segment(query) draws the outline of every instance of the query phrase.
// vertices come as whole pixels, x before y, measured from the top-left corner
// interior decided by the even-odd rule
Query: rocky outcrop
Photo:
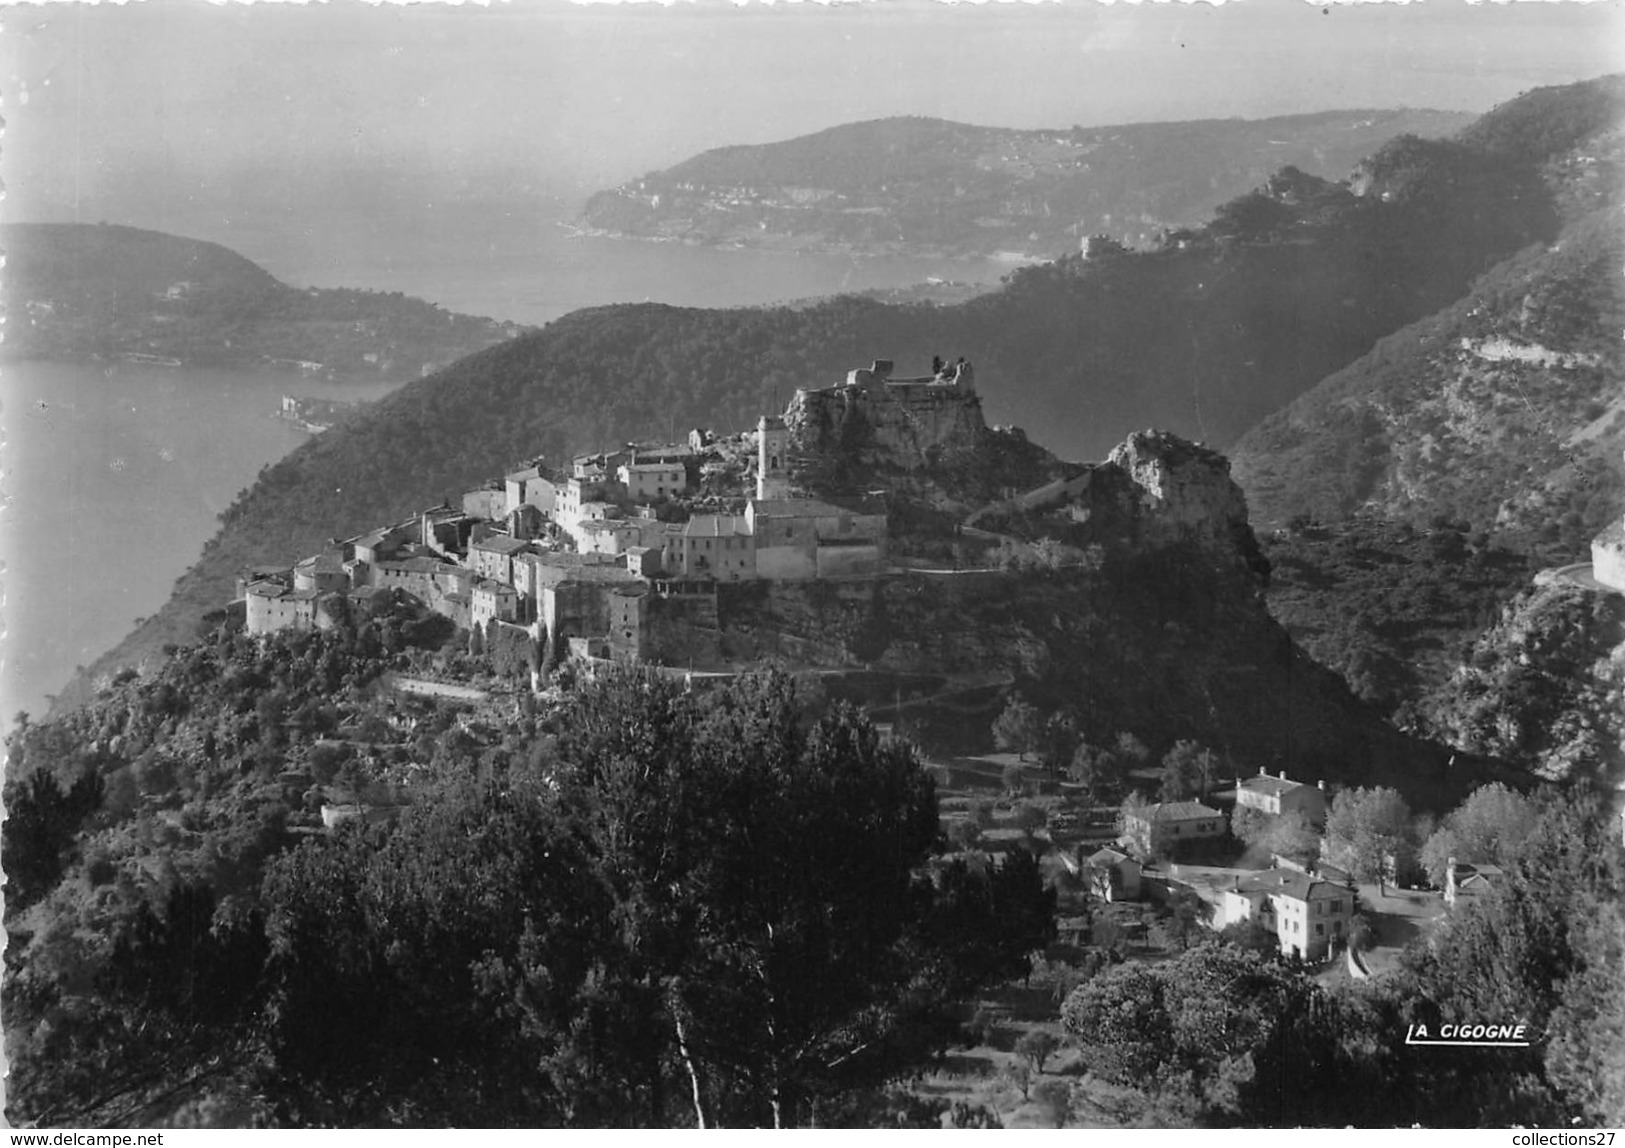
[[[1232,543],[1249,525],[1245,497],[1230,475],[1229,461],[1219,453],[1166,432],[1149,430],[1135,433],[1108,455],[1107,465],[1117,467],[1131,479],[1139,496],[1142,541],[1153,545],[1177,542]]]
[[[899,382],[875,377],[871,371],[858,371],[856,383],[817,390],[798,390],[785,413],[793,452],[805,458],[839,457],[848,464],[871,470],[917,471],[941,462],[955,454],[973,450],[988,432],[979,398],[969,385],[931,380]]]
[[[1465,751],[1491,754],[1520,766],[1541,778],[1557,781],[1587,779],[1606,788],[1625,787],[1625,598],[1556,579],[1527,591],[1503,609],[1501,620],[1484,633],[1450,681],[1429,700],[1429,717],[1438,735]]]

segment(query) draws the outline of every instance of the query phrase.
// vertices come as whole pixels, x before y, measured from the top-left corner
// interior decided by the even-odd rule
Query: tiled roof
[[[685,537],[729,537],[749,534],[748,524],[738,516],[728,515],[697,515],[683,525],[681,533]]]
[[[1504,875],[1504,870],[1498,866],[1486,864],[1478,864],[1456,863],[1452,875],[1457,896],[1474,896],[1487,891],[1493,883],[1500,880]]]
[[[482,551],[507,555],[512,555],[522,551],[528,547],[529,543],[523,540],[504,535],[493,535],[472,544],[473,548]]]
[[[1144,810],[1145,820],[1163,822],[1197,820],[1218,818],[1222,815],[1215,810],[1193,801],[1181,801],[1160,803],[1149,805]]]
[[[584,554],[572,551],[551,550],[533,554],[519,555],[520,559],[537,566],[568,568],[615,565],[615,560],[613,556],[591,553]]]
[[[1103,848],[1087,858],[1087,863],[1092,866],[1105,867],[1112,867],[1131,859],[1126,853],[1110,848]]]
[[[1259,775],[1242,780],[1239,789],[1275,796],[1304,787],[1304,783],[1266,775]]]
[[[1275,868],[1240,878],[1237,883],[1238,891],[1243,892],[1277,893],[1302,901],[1308,901],[1321,896],[1346,894],[1348,889],[1301,871],[1287,868]]]
[[[448,568],[454,570],[458,567],[437,558],[417,557],[397,561],[388,561],[379,563],[379,569],[383,571],[410,573],[439,573]]]
[[[756,517],[794,518],[815,517],[832,517],[853,512],[819,499],[805,498],[801,499],[785,499],[751,500]]]

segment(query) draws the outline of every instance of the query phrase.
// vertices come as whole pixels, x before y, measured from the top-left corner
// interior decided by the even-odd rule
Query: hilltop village
[[[719,582],[870,579],[889,570],[887,505],[874,495],[814,497],[793,480],[793,462],[817,454],[834,418],[849,424],[856,411],[865,419],[867,453],[909,470],[946,449],[971,447],[985,429],[970,363],[938,363],[931,376],[897,379],[888,360],[852,372],[836,387],[798,391],[784,416],[762,415],[755,430],[723,437],[695,428],[682,443],[636,443],[573,458],[567,473],[551,470],[539,458],[450,502],[335,544],[287,568],[258,567],[239,573],[238,598],[249,634],[328,628],[376,608],[379,596],[404,597],[491,641],[521,642],[555,657],[713,667],[722,664],[716,605]]]

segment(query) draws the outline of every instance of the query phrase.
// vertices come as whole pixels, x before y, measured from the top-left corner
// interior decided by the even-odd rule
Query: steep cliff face
[[[1253,578],[1265,578],[1269,572],[1249,525],[1246,498],[1230,476],[1228,459],[1217,452],[1162,431],[1149,430],[1132,434],[1102,462],[1074,469],[1073,473],[977,512],[967,524],[1028,543],[1051,539],[1066,546],[1108,555],[1138,557],[1174,546],[1196,547],[1217,569],[1246,569]]]
[[[1585,777],[1612,789],[1625,785],[1625,596],[1580,587],[1560,577],[1544,579],[1505,608],[1499,623],[1487,631],[1448,683],[1431,698],[1429,717],[1441,737],[1469,752],[1494,754],[1551,781]]]
[[[988,433],[979,398],[970,388],[938,383],[878,383],[866,386],[848,386],[798,391],[785,414],[793,451],[807,459],[836,457],[865,469],[915,471],[942,462],[956,454],[972,451]]]
[[[1358,784],[1397,784],[1418,806],[1449,807],[1471,770],[1463,761],[1447,775],[1444,754],[1393,729],[1352,697],[1338,676],[1312,662],[1269,617],[1248,577],[1216,567],[1198,546],[1173,546],[1139,556],[1124,554],[1095,570],[1083,568],[999,574],[898,574],[866,583],[737,583],[718,589],[725,657],[850,669],[856,680],[831,679],[829,689],[886,711],[895,704],[928,741],[962,752],[990,744],[989,728],[1011,685],[1048,711],[1067,707],[1078,715],[1087,737],[1102,744],[1126,729],[1161,744],[1185,737],[1220,747],[1247,763],[1281,763],[1307,775]]]
[[[1231,478],[1228,459],[1217,452],[1162,431],[1150,430],[1133,434],[1110,453],[1107,463],[1122,470],[1132,481],[1138,496],[1142,539],[1154,545],[1185,542],[1233,544],[1248,527],[1248,510],[1243,492]]]

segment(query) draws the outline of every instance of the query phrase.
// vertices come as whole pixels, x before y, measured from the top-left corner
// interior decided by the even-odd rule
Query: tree
[[[982,838],[982,828],[973,820],[962,819],[952,822],[948,832],[949,839],[962,851],[968,851],[973,850]]]
[[[1040,712],[1017,693],[1012,693],[1004,709],[993,724],[993,737],[1000,750],[1017,752],[1020,760],[1025,760],[1028,753],[1036,749],[1043,728]]]
[[[1060,1042],[1053,1034],[1044,1029],[1033,1029],[1017,1041],[1014,1050],[1018,1057],[1027,1062],[1035,1074],[1044,1073],[1044,1063],[1060,1048]]]
[[[1131,770],[1144,766],[1151,758],[1150,750],[1141,739],[1131,732],[1119,732],[1115,745],[1115,753],[1125,764],[1125,770]]]
[[[1219,768],[1219,758],[1213,751],[1190,740],[1182,740],[1175,743],[1164,756],[1160,796],[1163,801],[1178,801],[1193,797],[1206,797]]]
[[[1150,805],[1138,792],[1131,791],[1121,804],[1118,817],[1118,827],[1120,838],[1132,854],[1143,860],[1149,860],[1157,854],[1159,843],[1154,840],[1149,819]]]
[[[1622,964],[1625,960],[1625,856],[1615,815],[1598,793],[1547,791],[1533,798],[1534,817],[1524,841],[1508,859],[1503,878],[1471,907],[1450,915],[1436,928],[1428,946],[1407,951],[1395,990],[1414,1019],[1434,1024],[1506,1015],[1547,1036],[1525,1049],[1512,1049],[1491,1064],[1426,1066],[1410,1083],[1418,1110],[1434,1110],[1440,1120],[1491,1125],[1535,1121],[1555,1125],[1618,1122],[1625,1114],[1625,1088],[1621,1087]]]
[[[1091,800],[1097,802],[1111,802],[1118,798],[1124,778],[1123,761],[1112,751],[1081,743],[1075,751],[1068,772],[1069,779],[1085,787]]]
[[[1167,928],[1171,935],[1178,943],[1182,951],[1190,948],[1190,938],[1199,932],[1209,913],[1208,905],[1188,886],[1177,886],[1171,890],[1167,904],[1168,911]]]
[[[1010,822],[1014,827],[1021,830],[1030,836],[1046,826],[1048,822],[1048,814],[1042,806],[1030,801],[1017,802]]]
[[[1536,809],[1531,799],[1497,782],[1476,789],[1427,839],[1421,851],[1421,863],[1433,885],[1441,887],[1446,883],[1446,871],[1451,857],[1466,863],[1502,864],[1511,862],[1535,823]]]
[[[1326,861],[1348,872],[1361,882],[1377,881],[1384,890],[1391,865],[1401,861],[1410,845],[1411,817],[1409,808],[1399,793],[1391,788],[1361,788],[1337,792],[1328,812],[1322,854]]]
[[[1044,722],[1038,750],[1041,763],[1052,778],[1070,765],[1080,742],[1080,736],[1076,714],[1069,710],[1064,709],[1050,715]]]
[[[101,804],[104,788],[101,777],[87,770],[65,790],[50,772],[37,766],[21,785],[8,786],[5,803],[7,814],[3,828],[3,859],[8,888],[8,912],[13,912],[45,895],[61,878],[66,853],[83,820]]]
[[[1139,1091],[1163,1104],[1176,1100],[1196,1117],[1267,1125],[1337,1123],[1341,1114],[1326,1097],[1303,1091],[1307,1081],[1334,1091],[1348,1068],[1333,1006],[1324,990],[1303,974],[1226,945],[1205,943],[1155,966],[1133,963],[1112,967],[1075,991],[1062,1008],[1062,1025],[1078,1044],[1095,1076]]]
[[[1258,855],[1277,855],[1305,863],[1317,857],[1320,847],[1320,837],[1305,814],[1297,810],[1282,815],[1273,815],[1249,806],[1241,806],[1233,813],[1231,824],[1232,833]]]
[[[556,749],[546,767],[530,773],[521,751],[503,778],[471,780],[416,807],[376,851],[349,833],[306,842],[267,878],[274,911],[269,1045],[301,1111],[353,1104],[352,1095],[390,1096],[427,1122],[472,1118],[473,1105],[490,1105],[509,1123],[794,1124],[841,1094],[878,1085],[951,1041],[950,1004],[990,977],[1008,975],[1053,934],[1053,892],[1044,888],[1036,861],[1021,851],[989,874],[955,862],[926,871],[939,832],[934,789],[908,745],[882,739],[866,720],[844,705],[815,721],[803,712],[790,679],[771,674],[700,695],[628,670],[582,688],[555,719]],[[329,1042],[328,1021],[345,1029]]]

